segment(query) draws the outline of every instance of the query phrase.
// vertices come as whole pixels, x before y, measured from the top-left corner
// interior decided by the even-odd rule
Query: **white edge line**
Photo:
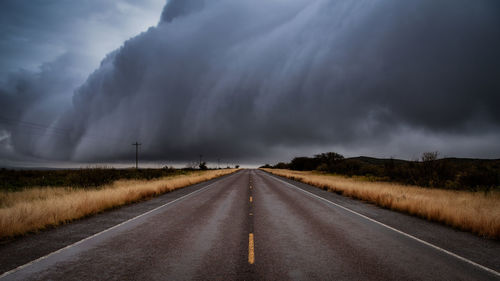
[[[357,215],[365,219],[380,225],[384,227],[421,243],[437,250],[443,252],[460,260],[470,264],[488,272],[500,278],[500,273],[496,271],[485,266],[481,265],[461,256],[430,243],[409,234],[394,228],[383,223],[366,216],[343,206],[328,200],[312,193],[302,189],[290,183],[280,179],[274,175],[271,177],[278,181],[282,182],[311,196],[324,201],[331,204]]]
[[[113,226],[102,231],[85,238],[74,243],[66,246],[60,249],[41,257],[22,265],[15,268],[0,275],[0,280],[8,276],[31,265],[41,261],[61,252],[65,250],[76,246],[85,242],[86,241],[103,234],[119,227],[123,225],[131,222],[139,218],[147,215],[158,210],[176,202],[186,198],[190,196],[205,190],[211,186],[220,182],[216,181],[200,189],[187,194],[174,200],[168,202],[151,210]]]

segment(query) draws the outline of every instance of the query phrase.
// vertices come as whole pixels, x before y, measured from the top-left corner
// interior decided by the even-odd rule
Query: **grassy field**
[[[432,221],[440,222],[453,227],[480,235],[496,239],[500,239],[500,192],[496,191],[484,192],[476,192],[449,190],[411,186],[385,182],[373,182],[358,178],[352,178],[309,171],[297,171],[278,169],[262,169],[268,172],[296,180],[330,191],[354,198],[364,200],[385,208],[410,214]]]
[[[136,169],[132,168],[126,169],[117,169],[102,167],[88,167],[90,168],[74,169],[48,170],[22,170],[0,169],[0,191],[19,191],[27,188],[38,187],[63,186],[77,188],[93,188],[112,183],[117,180],[124,179],[149,180],[169,176],[186,174],[191,171],[188,169],[175,169],[171,168],[153,169]]]
[[[235,172],[237,169],[223,169],[221,170],[195,171],[185,171],[181,174],[174,173],[170,176],[149,180],[118,180],[106,185],[94,188],[56,187],[31,187],[16,191],[0,191],[0,239],[19,235],[64,223],[87,216],[101,212],[107,209],[142,200],[183,187],[208,180]]]

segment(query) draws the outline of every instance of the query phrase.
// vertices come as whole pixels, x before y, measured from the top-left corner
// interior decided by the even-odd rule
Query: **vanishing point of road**
[[[303,184],[271,175],[259,170],[243,170],[234,174],[166,194],[149,201],[134,204],[8,243],[0,246],[0,280],[500,280],[500,245],[498,241],[482,238],[417,218],[387,210]]]

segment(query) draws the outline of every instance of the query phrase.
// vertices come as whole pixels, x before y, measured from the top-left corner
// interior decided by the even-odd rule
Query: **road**
[[[500,243],[405,215],[386,210],[302,184],[273,176],[259,170],[244,170],[237,173],[178,193],[173,192],[159,205],[81,240],[70,243],[62,249],[43,254],[40,258],[4,273],[0,280],[500,280]],[[30,250],[14,251],[20,243],[0,247],[0,255],[12,255],[11,259],[29,254]],[[36,242],[45,245],[49,242]]]

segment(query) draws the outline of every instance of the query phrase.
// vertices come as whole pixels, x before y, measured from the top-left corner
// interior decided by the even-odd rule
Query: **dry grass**
[[[111,208],[148,198],[183,187],[225,175],[236,171],[236,169],[225,169],[194,172],[187,175],[182,175],[167,177],[160,179],[147,181],[143,180],[121,180],[101,188],[88,190],[63,187],[55,188],[32,188],[17,192],[0,192],[0,239],[42,229],[48,226],[53,226],[98,213]]]
[[[491,192],[487,194],[479,192],[457,191],[425,188],[385,182],[372,182],[360,179],[331,175],[322,174],[315,172],[308,172],[272,169],[262,169],[271,173],[289,178],[347,196],[367,201],[385,208],[406,213],[430,220],[440,222],[459,229],[472,232],[482,236],[498,239],[500,238],[500,192]]]

